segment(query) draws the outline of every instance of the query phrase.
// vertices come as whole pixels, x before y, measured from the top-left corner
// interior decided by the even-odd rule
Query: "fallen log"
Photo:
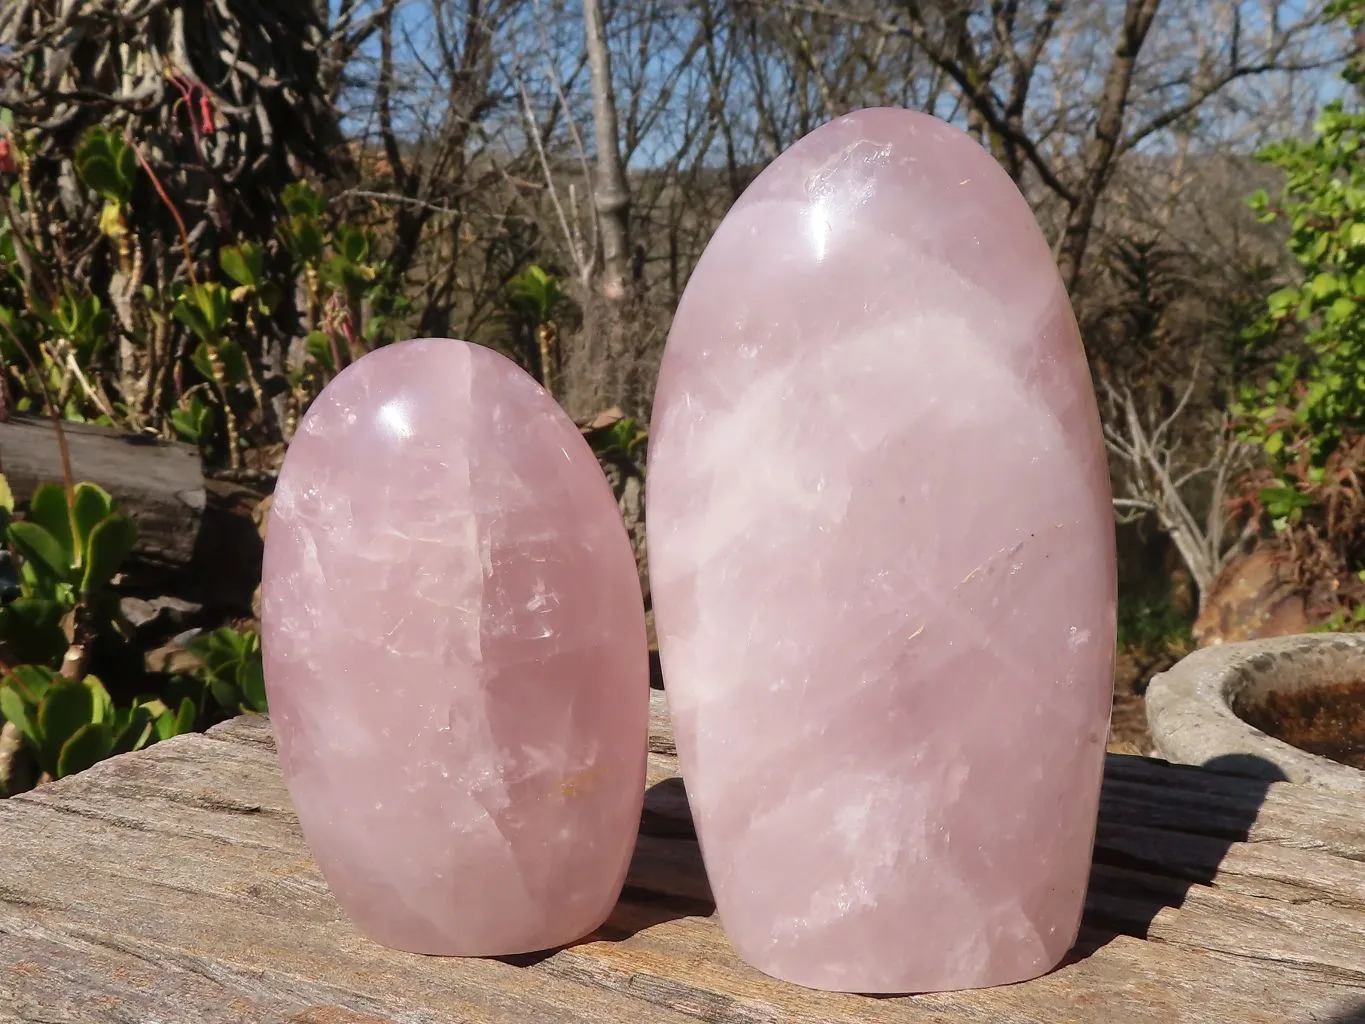
[[[84,424],[64,423],[75,481],[92,481],[109,492],[123,511],[137,522],[139,537],[133,558],[147,569],[176,570],[187,566],[193,556],[206,500],[204,480],[198,450],[191,445]],[[60,453],[52,423],[43,417],[15,416],[0,424],[0,466],[19,504],[27,501],[38,485],[63,480]]]

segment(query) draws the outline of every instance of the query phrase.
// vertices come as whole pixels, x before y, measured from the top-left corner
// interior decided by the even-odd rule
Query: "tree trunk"
[[[1127,0],[1121,34],[1105,78],[1094,133],[1087,146],[1083,162],[1084,175],[1071,206],[1058,250],[1058,266],[1068,291],[1074,294],[1099,203],[1113,169],[1130,97],[1133,74],[1139,54],[1160,4],[1160,0]]]
[[[599,225],[603,261],[600,287],[602,295],[613,304],[623,302],[630,292],[629,191],[625,168],[618,141],[617,114],[612,82],[610,56],[606,41],[601,0],[583,0],[587,57],[590,65],[596,152],[594,203]]]

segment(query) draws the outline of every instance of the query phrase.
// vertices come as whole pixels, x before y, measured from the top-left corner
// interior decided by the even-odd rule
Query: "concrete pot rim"
[[[1145,700],[1148,721],[1158,755],[1176,763],[1205,764],[1217,759],[1222,769],[1269,780],[1282,780],[1365,795],[1365,771],[1301,750],[1262,732],[1238,718],[1231,708],[1237,698],[1365,679],[1365,634],[1316,633],[1228,644],[1197,650],[1151,680]]]

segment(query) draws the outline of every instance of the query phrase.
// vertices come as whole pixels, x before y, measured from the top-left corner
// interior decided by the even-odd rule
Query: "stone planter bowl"
[[[1269,736],[1240,719],[1231,709],[1240,701],[1255,703],[1271,693],[1303,691],[1325,685],[1349,683],[1365,679],[1365,635],[1319,633],[1227,644],[1198,650],[1152,680],[1146,694],[1147,717],[1158,756],[1177,763],[1204,764],[1216,759],[1228,770],[1267,779],[1291,781],[1334,790],[1365,794],[1365,772],[1302,750]]]

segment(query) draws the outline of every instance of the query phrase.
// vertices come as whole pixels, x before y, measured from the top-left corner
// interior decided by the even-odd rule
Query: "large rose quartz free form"
[[[943,990],[1014,982],[1046,972],[1061,960],[1077,933],[1091,857],[1110,704],[1115,636],[1115,556],[1108,476],[1096,404],[1074,318],[1045,241],[1020,193],[988,154],[960,131],[921,113],[878,108],[835,120],[800,140],[760,175],[721,224],[689,282],[670,332],[653,412],[647,498],[651,579],[663,672],[683,771],[720,917],[739,954],[769,975],[819,988],[867,992]]]
[[[618,897],[636,837],[644,787],[648,707],[648,660],[642,603],[633,554],[612,495],[593,454],[569,418],[532,379],[500,354],[456,340],[421,340],[376,350],[342,372],[313,403],[286,455],[271,510],[264,561],[263,643],[270,710],[286,781],[308,844],[340,905],[364,933],[388,946],[431,954],[492,955],[540,950],[578,939],[604,922]]]

